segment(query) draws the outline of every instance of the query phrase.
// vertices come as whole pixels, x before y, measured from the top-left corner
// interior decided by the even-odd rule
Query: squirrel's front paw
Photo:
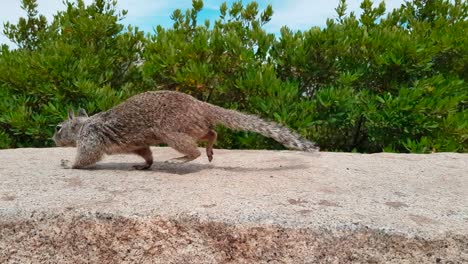
[[[61,162],[61,167],[67,169],[71,169],[70,161],[68,160],[62,159]]]

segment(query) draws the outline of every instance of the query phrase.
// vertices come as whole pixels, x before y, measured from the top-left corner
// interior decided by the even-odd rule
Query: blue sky
[[[334,9],[338,4],[339,0],[257,0],[262,11],[268,4],[272,4],[274,13],[273,18],[265,27],[269,32],[277,33],[281,27],[285,25],[294,30],[302,30],[307,29],[313,26],[324,26],[327,18],[337,18]],[[191,7],[191,0],[118,0],[118,8],[128,10],[127,18],[122,23],[134,25],[147,32],[153,32],[153,28],[157,25],[168,27],[172,25],[170,18],[171,13],[178,8],[184,10]],[[16,23],[19,17],[26,15],[21,9],[19,0],[2,0],[0,12],[0,28],[3,32],[3,23],[8,21]],[[61,0],[37,0],[39,7],[39,13],[43,14],[50,20],[57,11],[65,8]],[[206,19],[213,20],[219,16],[219,7],[223,1],[209,0],[204,0],[204,8],[199,17],[201,23]],[[353,11],[359,15],[359,7],[361,0],[347,0],[348,12]],[[401,5],[405,1],[401,0],[385,0],[387,10],[391,10]],[[0,37],[0,43],[5,43],[12,45],[7,38],[1,34]],[[229,7],[235,0],[227,0]],[[93,0],[85,0],[85,3],[91,3]],[[244,0],[244,4],[251,2]]]

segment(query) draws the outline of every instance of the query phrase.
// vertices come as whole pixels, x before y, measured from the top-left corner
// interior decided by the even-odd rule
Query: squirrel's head
[[[88,118],[88,116],[85,110],[80,108],[76,116],[72,110],[68,110],[68,119],[61,123],[56,126],[54,135],[52,138],[57,146],[62,147],[72,147],[76,146],[76,139],[79,131],[84,123]]]

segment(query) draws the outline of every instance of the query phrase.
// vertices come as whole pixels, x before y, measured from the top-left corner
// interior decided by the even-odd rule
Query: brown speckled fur
[[[53,139],[57,146],[76,146],[78,153],[72,168],[82,168],[96,163],[104,154],[131,153],[139,155],[145,159],[145,165],[134,166],[138,169],[146,169],[152,166],[153,160],[149,146],[164,143],[186,156],[177,159],[183,162],[195,159],[201,155],[197,147],[197,141],[207,141],[206,153],[210,162],[213,157],[213,145],[218,134],[212,128],[219,123],[231,129],[253,131],[274,139],[289,148],[307,151],[315,151],[319,149],[312,143],[302,138],[297,134],[279,124],[265,121],[255,116],[243,114],[233,110],[229,110],[200,101],[191,96],[182,93],[170,91],[152,91],[133,96],[122,103],[107,111],[88,117],[85,111],[80,109],[76,116],[71,111],[67,120],[57,126]]]

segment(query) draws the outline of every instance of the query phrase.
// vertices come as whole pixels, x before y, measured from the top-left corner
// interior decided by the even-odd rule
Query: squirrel
[[[164,90],[162,91],[149,91],[135,95],[107,111],[88,116],[85,110],[80,108],[75,116],[72,110],[68,110],[68,118],[56,126],[55,132],[52,138],[56,145],[62,147],[77,147],[77,156],[71,168],[76,169],[84,168],[94,164],[102,158],[104,154],[135,154],[141,156],[145,161],[145,165],[135,165],[134,168],[140,170],[148,169],[154,164],[150,146],[165,143],[185,156],[169,161],[178,163],[187,162],[198,158],[201,154],[197,147],[197,141],[207,141],[206,154],[210,163],[213,158],[213,146],[217,138],[217,134],[212,128],[219,123],[230,129],[252,131],[274,139],[288,148],[310,152],[318,151],[318,147],[289,129],[276,123],[266,121],[258,117],[227,109],[201,101],[187,94]]]

